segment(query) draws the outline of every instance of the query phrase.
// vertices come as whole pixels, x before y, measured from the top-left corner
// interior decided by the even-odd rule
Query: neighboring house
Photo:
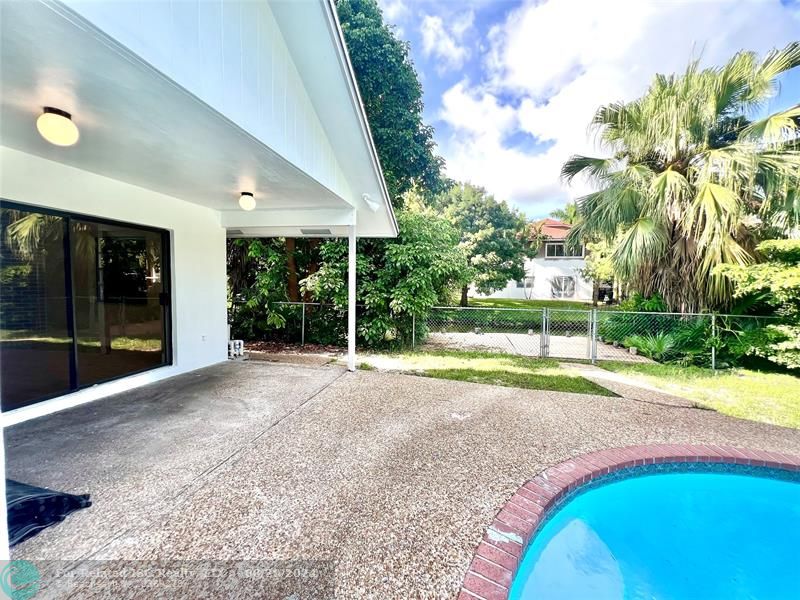
[[[572,300],[584,302],[592,300],[593,287],[592,282],[581,277],[580,270],[585,267],[585,247],[574,250],[567,247],[565,240],[572,225],[550,218],[534,223],[545,239],[539,247],[534,258],[525,260],[525,278],[520,281],[509,281],[506,287],[487,296],[478,296],[492,298],[531,299],[544,300],[549,299]]]
[[[349,241],[349,368],[354,369],[356,237],[396,237],[395,220],[332,0],[272,1],[137,0],[118,2],[32,0],[0,3],[0,368],[3,427],[227,359],[226,237],[347,237]],[[0,559],[8,556],[0,538]]]

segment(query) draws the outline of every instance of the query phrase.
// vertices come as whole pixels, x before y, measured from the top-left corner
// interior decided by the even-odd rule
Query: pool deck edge
[[[800,456],[727,446],[709,445],[667,444],[663,445],[644,445],[605,449],[574,457],[546,469],[522,485],[500,509],[478,544],[456,600],[507,600],[512,583],[523,555],[533,537],[550,512],[566,494],[594,479],[626,468],[668,463],[725,463],[800,471]]]

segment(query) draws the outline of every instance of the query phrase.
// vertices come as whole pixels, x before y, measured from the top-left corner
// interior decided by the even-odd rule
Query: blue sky
[[[800,0],[393,0],[379,0],[386,20],[395,26],[399,38],[410,41],[412,56],[425,90],[425,120],[435,127],[439,152],[446,158],[448,176],[478,184],[523,210],[531,218],[540,217],[589,190],[584,182],[566,186],[558,178],[560,166],[570,154],[598,154],[586,127],[598,105],[634,99],[643,93],[654,74],[681,71],[690,59],[699,58],[704,65],[719,64],[741,49],[762,53],[800,38]],[[764,110],[777,110],[800,102],[800,68],[782,78],[780,92]]]

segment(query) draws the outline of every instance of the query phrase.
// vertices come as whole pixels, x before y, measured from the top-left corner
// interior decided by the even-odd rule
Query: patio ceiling
[[[35,2],[1,4],[0,40],[2,56],[0,114],[0,141],[2,145],[169,195],[220,211],[222,225],[232,231],[229,235],[303,235],[300,229],[329,229],[332,235],[346,235],[346,225],[353,222],[353,201],[341,197],[114,40],[66,7]],[[71,113],[81,135],[78,145],[66,148],[50,145],[41,138],[34,124],[44,106],[55,106]],[[237,203],[241,191],[255,191],[258,200],[257,210],[246,213],[240,210]],[[366,215],[361,235],[370,235]]]

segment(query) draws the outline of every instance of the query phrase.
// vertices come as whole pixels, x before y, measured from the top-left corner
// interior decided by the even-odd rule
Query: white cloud
[[[436,15],[425,15],[420,26],[423,53],[426,57],[433,56],[438,59],[437,70],[442,73],[448,70],[455,70],[461,68],[470,55],[469,48],[460,43],[464,33],[471,28],[474,20],[474,13],[470,11],[453,20],[448,28],[441,17]]]
[[[445,92],[442,98],[442,108],[440,116],[454,128],[479,136],[486,136],[499,139],[515,126],[516,122],[515,110],[509,106],[502,106],[495,97],[490,94],[482,94],[471,91],[468,83],[465,79]]]
[[[680,72],[691,58],[700,57],[703,64],[720,64],[741,48],[762,53],[800,37],[800,18],[795,8],[782,5],[779,0],[742,0],[736,3],[702,0],[663,2],[636,0],[589,2],[578,0],[529,0],[489,32],[484,79],[470,86],[464,80],[443,94],[441,117],[450,127],[452,135],[441,143],[451,177],[472,179],[500,197],[510,199],[533,214],[542,213],[540,205],[586,192],[585,186],[567,190],[559,181],[560,166],[571,153],[597,153],[586,128],[598,106],[615,101],[629,101],[643,94],[655,73]],[[517,130],[553,143],[546,151],[536,154],[505,146],[502,140]],[[515,97],[513,105],[500,100]]]
[[[407,15],[409,12],[408,6],[404,0],[379,0],[379,5],[386,20],[391,23],[395,23]]]
[[[515,108],[503,104],[492,94],[484,90],[470,89],[466,81],[461,81],[443,94],[440,116],[454,132],[454,136],[441,142],[443,152],[447,158],[448,175],[456,179],[470,182],[484,186],[500,199],[522,199],[533,190],[539,195],[551,197],[559,191],[558,182],[541,181],[534,183],[530,180],[536,171],[546,169],[551,158],[545,154],[531,156],[520,150],[504,147],[503,140],[520,127],[519,114]]]

